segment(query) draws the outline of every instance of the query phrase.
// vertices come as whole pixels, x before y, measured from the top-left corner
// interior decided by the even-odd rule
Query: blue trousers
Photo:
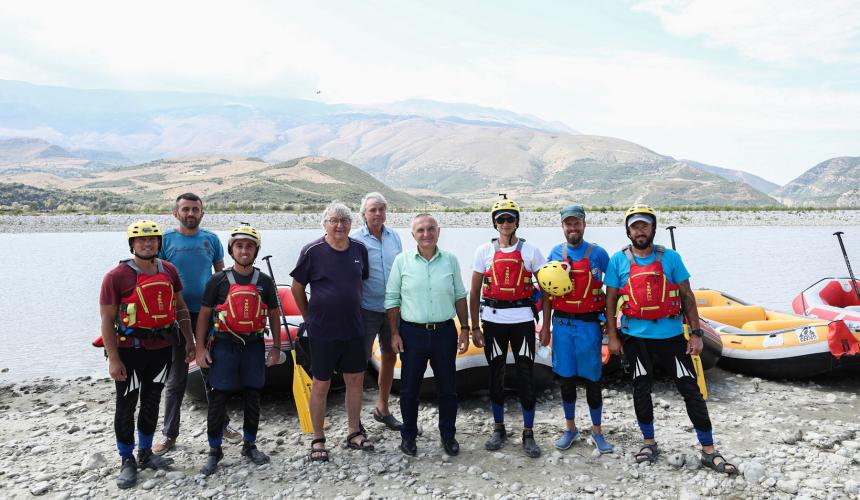
[[[419,400],[418,395],[428,361],[432,369],[437,387],[439,406],[439,427],[441,438],[445,440],[453,439],[456,431],[456,418],[458,407],[456,388],[456,371],[457,335],[453,322],[447,326],[434,331],[416,327],[400,322],[400,332],[404,349],[400,354],[401,368],[401,382],[400,405],[403,422],[401,433],[403,439],[414,440],[417,436],[417,427]]]

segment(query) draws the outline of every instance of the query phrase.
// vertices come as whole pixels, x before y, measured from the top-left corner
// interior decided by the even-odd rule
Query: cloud
[[[716,47],[729,47],[751,59],[782,64],[798,64],[808,60],[826,63],[860,63],[860,8],[856,0],[754,0],[644,0],[635,2],[633,9],[655,15],[667,31],[681,37],[702,37],[708,45]]]

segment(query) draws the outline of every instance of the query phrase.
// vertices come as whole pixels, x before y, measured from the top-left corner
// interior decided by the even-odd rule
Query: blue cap
[[[562,221],[572,216],[581,219],[585,220],[585,211],[582,205],[576,204],[571,204],[566,206],[560,210],[561,220]]]

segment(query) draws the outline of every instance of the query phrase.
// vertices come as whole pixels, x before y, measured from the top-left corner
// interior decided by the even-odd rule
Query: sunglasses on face
[[[515,217],[509,216],[502,216],[495,219],[498,224],[511,223],[515,223],[517,219]]]

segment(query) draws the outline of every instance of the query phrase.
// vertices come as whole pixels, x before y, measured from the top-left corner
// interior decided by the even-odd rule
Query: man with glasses
[[[325,235],[305,246],[302,250],[295,268],[291,273],[293,280],[291,290],[305,323],[310,345],[313,384],[311,392],[310,409],[314,431],[310,456],[311,461],[328,461],[328,451],[325,446],[324,423],[327,396],[334,370],[342,374],[346,385],[346,404],[348,424],[347,448],[371,452],[375,448],[361,429],[359,421],[363,390],[363,377],[367,364],[364,347],[364,330],[361,312],[362,282],[369,277],[368,252],[364,244],[349,237],[353,215],[347,205],[334,201],[324,210],[322,220]],[[307,285],[311,288],[310,300],[306,294]]]
[[[536,400],[533,384],[533,371],[535,351],[535,306],[532,296],[535,291],[532,276],[545,262],[540,250],[515,235],[520,223],[520,207],[513,200],[503,199],[495,203],[491,211],[492,222],[499,236],[478,247],[474,255],[469,305],[473,321],[471,332],[473,341],[477,347],[484,346],[485,356],[489,365],[489,385],[491,406],[495,427],[484,447],[488,450],[499,450],[508,438],[504,421],[504,380],[509,345],[515,359],[519,396],[523,417],[522,445],[526,456],[538,458],[542,452],[534,439],[533,428]]]

